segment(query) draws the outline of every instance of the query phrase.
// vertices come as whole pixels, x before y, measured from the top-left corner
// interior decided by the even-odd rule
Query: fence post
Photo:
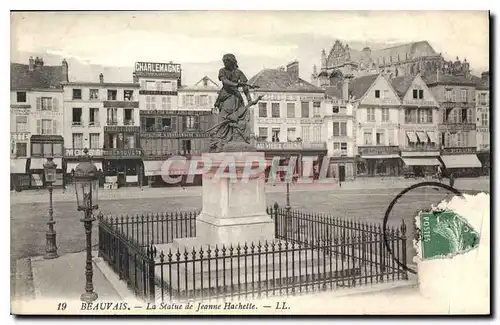
[[[278,209],[279,207],[277,202],[275,202],[273,206],[274,208],[274,213],[275,231],[275,237],[277,238],[279,233],[278,218]]]
[[[148,263],[149,287],[149,291],[150,295],[149,298],[151,303],[155,302],[155,272],[155,259],[156,249],[152,244],[148,256]]]
[[[402,262],[405,267],[407,267],[407,249],[406,244],[407,246],[406,230],[406,226],[403,218],[401,228],[402,248]],[[406,268],[404,271],[403,269],[403,278],[404,280],[408,280],[408,276]]]
[[[102,253],[104,241],[103,238],[103,231],[102,227],[103,217],[102,212],[99,212],[98,216],[97,214],[98,224],[98,257],[102,257],[103,254]]]

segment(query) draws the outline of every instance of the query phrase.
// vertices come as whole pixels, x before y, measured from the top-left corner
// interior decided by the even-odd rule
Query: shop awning
[[[48,161],[47,160],[46,158],[31,158],[30,167],[31,170],[37,170],[44,169],[43,164]],[[62,169],[62,158],[54,158],[53,161],[56,165],[57,163],[57,170]]]
[[[160,175],[161,173],[162,164],[164,163],[164,160],[156,160],[154,161],[143,161],[144,166],[144,170],[145,176],[153,176]]]
[[[421,131],[417,131],[416,133],[420,141],[421,142],[426,143],[428,142],[428,138],[426,132]]]
[[[440,162],[435,158],[430,157],[426,158],[402,158],[403,162],[408,166],[436,166],[440,165]]]
[[[397,154],[388,154],[384,155],[373,155],[361,156],[362,159],[388,159],[399,158],[401,157]]]
[[[414,142],[414,143],[418,142],[417,136],[416,136],[415,132],[406,132],[406,134],[408,137],[410,142]]]
[[[10,162],[10,173],[13,174],[25,174],[26,172],[26,166],[27,158],[18,158],[16,159],[11,159]]]
[[[430,141],[434,143],[438,143],[438,136],[437,132],[433,131],[429,131],[428,133],[427,131],[427,136],[429,137]]]
[[[480,161],[476,155],[445,155],[441,156],[441,158],[447,169],[448,168],[478,168],[482,167],[482,165]]]
[[[100,161],[92,161],[92,163],[96,166],[97,170],[102,170],[102,162]]]
[[[66,172],[69,173],[71,173],[73,169],[77,168],[75,167],[80,163],[78,162],[67,162],[67,168]]]

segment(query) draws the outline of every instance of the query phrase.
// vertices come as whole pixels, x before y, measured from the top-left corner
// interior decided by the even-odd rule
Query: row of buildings
[[[409,61],[406,65],[396,64],[397,72],[388,73],[372,63],[367,73],[365,62],[362,69],[350,59],[341,60],[341,55],[349,57],[348,47],[336,42],[329,57],[322,61],[322,69],[308,82],[299,77],[299,65],[296,61],[277,69],[264,69],[250,79],[249,84],[260,86],[253,96],[264,95],[263,100],[254,108],[253,123],[257,148],[270,159],[274,156],[299,156],[298,172],[304,174],[312,172],[310,166],[319,165],[329,156],[329,174],[342,180],[368,175],[400,175],[409,170],[418,173],[435,168],[439,164],[458,172],[478,174],[489,165],[489,76],[486,71],[480,78],[468,74],[468,65],[454,65],[454,70],[400,69],[400,65],[414,67]],[[69,82],[69,66],[65,60],[58,66],[45,66],[42,58],[30,59],[28,64],[11,63],[11,183],[17,188],[44,187],[43,166],[47,156],[53,156],[58,166],[57,185],[63,185],[82,154],[84,148],[88,148],[98,168],[102,170],[106,186],[113,187],[131,185],[165,186],[161,174],[162,162],[171,155],[179,155],[191,158],[209,150],[209,138],[205,131],[217,121],[211,111],[220,85],[206,76],[193,86],[183,86],[181,65],[173,63],[136,62],[131,83],[109,83],[101,73],[98,82]],[[429,51],[417,50],[413,44],[406,49],[428,56]],[[422,60],[411,54],[404,56],[407,60]],[[194,183],[201,184],[201,175],[197,175]]]

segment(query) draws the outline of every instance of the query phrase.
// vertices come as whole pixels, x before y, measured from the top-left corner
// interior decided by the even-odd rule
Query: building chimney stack
[[[100,73],[99,78],[100,83],[104,83],[104,77],[102,73]]]
[[[63,58],[62,65],[62,72],[61,81],[64,82],[69,82],[68,64],[66,60],[64,59]]]
[[[139,83],[139,78],[135,72],[133,74],[133,83]]]
[[[346,101],[350,100],[349,99],[349,84],[351,80],[351,77],[349,76],[345,76],[343,80],[342,87],[342,99]]]
[[[299,78],[299,63],[298,61],[294,61],[286,65],[286,70],[289,75],[294,82],[297,82]]]
[[[29,61],[29,71],[33,71],[35,66],[35,62],[32,56],[30,56]]]

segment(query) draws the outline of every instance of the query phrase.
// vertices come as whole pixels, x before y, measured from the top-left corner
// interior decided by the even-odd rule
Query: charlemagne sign
[[[166,77],[170,77],[177,78],[181,76],[181,65],[174,63],[165,63],[143,62],[135,62],[135,69],[136,75],[141,76],[151,76]]]

